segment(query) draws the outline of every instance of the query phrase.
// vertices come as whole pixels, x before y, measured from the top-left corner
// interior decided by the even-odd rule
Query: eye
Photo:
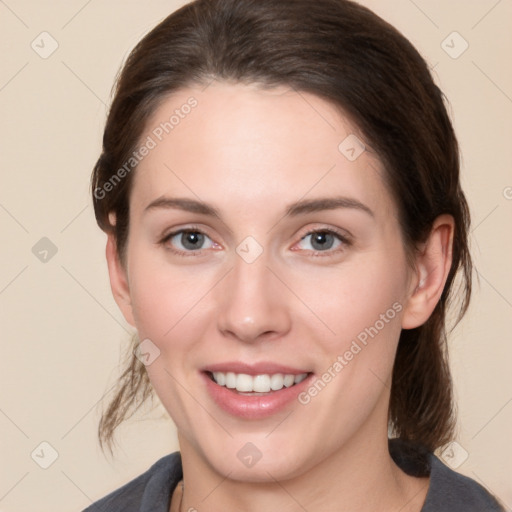
[[[201,250],[213,248],[216,244],[204,233],[197,229],[192,229],[184,229],[170,233],[162,239],[161,243],[167,246],[170,246],[170,250],[176,253],[181,254],[195,252],[199,253]]]
[[[311,231],[301,238],[300,242],[298,244],[298,248],[306,250],[311,250],[315,252],[328,252],[330,253],[337,252],[345,246],[349,246],[350,244],[349,240],[341,234],[333,230],[325,229]]]

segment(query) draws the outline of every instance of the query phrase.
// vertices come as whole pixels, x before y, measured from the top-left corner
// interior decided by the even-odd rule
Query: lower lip
[[[201,374],[204,380],[208,392],[216,404],[222,409],[231,415],[246,419],[261,419],[269,417],[283,410],[293,402],[297,400],[298,395],[308,387],[313,378],[313,374],[309,374],[303,381],[288,388],[285,387],[278,391],[274,391],[264,395],[257,395],[253,396],[240,394],[224,386],[219,385],[211,379],[208,373],[202,372]]]

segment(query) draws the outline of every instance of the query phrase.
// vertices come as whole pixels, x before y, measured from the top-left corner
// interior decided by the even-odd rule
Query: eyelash
[[[315,257],[332,257],[345,250],[352,245],[351,239],[345,234],[339,231],[332,228],[321,228],[310,230],[300,237],[300,241],[301,241],[308,236],[320,233],[334,235],[341,243],[339,247],[335,249],[330,249],[323,251],[310,251],[310,256]]]
[[[301,236],[299,241],[301,241],[308,236],[321,233],[334,235],[342,244],[338,249],[322,251],[311,251],[311,257],[330,257],[344,250],[352,245],[352,241],[344,234],[332,228],[321,228],[319,229],[314,229],[307,232],[302,236]],[[171,246],[167,246],[168,242],[176,235],[184,233],[198,233],[210,238],[201,228],[194,226],[180,229],[167,234],[160,240],[159,244],[164,246],[173,253],[182,256],[188,257],[201,256],[205,250],[189,251],[184,251],[176,249]]]

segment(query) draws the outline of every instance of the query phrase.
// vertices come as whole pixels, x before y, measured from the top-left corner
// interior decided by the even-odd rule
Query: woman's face
[[[329,104],[316,96],[283,88],[265,90],[251,85],[213,83],[206,88],[192,87],[166,98],[152,117],[141,140],[140,162],[135,173],[130,202],[130,230],[127,244],[125,316],[138,330],[151,383],[178,428],[182,452],[191,454],[215,470],[236,479],[254,481],[290,478],[331,457],[382,441],[387,435],[387,414],[392,368],[405,307],[413,288],[394,203],[383,181],[383,168],[374,155],[359,144],[354,127]]]

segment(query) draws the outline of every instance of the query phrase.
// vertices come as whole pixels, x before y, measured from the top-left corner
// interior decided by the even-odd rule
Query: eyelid
[[[353,236],[345,230],[328,226],[320,226],[307,229],[300,237],[298,242],[295,242],[294,246],[301,242],[305,237],[318,233],[328,233],[333,235],[338,238],[341,243],[341,247],[334,249],[328,249],[324,251],[316,250],[306,250],[313,256],[321,256],[326,257],[333,256],[345,250],[353,244]],[[294,249],[292,246],[291,251],[300,251],[300,249]]]
[[[209,238],[213,244],[219,246],[206,231],[208,231],[196,225],[188,225],[188,226],[170,229],[170,230],[159,237],[157,244],[163,246],[172,253],[182,256],[202,256],[207,249],[191,250],[184,251],[175,247],[168,243],[173,237],[181,233],[192,232],[201,234]]]
[[[197,232],[202,234],[211,238],[208,234],[205,229],[202,228],[197,225],[188,225],[184,227],[171,228],[162,235],[160,236],[160,240],[163,241],[167,240],[171,238],[177,234],[184,232]]]
[[[348,244],[353,243],[354,237],[348,230],[335,227],[334,226],[318,224],[317,226],[313,227],[309,227],[304,229],[303,234],[299,235],[299,240],[301,240],[308,235],[320,232],[327,232],[332,233],[336,235],[343,241]]]

